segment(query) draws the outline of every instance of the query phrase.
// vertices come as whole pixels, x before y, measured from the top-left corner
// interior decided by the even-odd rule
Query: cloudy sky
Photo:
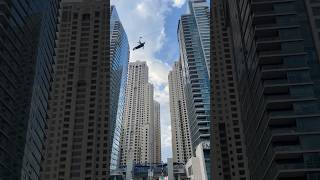
[[[170,118],[169,99],[168,74],[172,66],[173,62],[178,60],[179,54],[179,48],[176,34],[177,30],[178,20],[181,15],[186,13],[186,0],[111,0],[111,4],[116,6],[117,11],[128,37],[131,50],[135,46],[136,46],[140,36],[144,38],[141,40],[146,42],[145,48],[130,52],[130,61],[146,61],[149,67],[149,81],[154,85],[155,99],[160,103],[161,109],[161,133],[162,155],[162,159],[165,163],[168,157],[172,157],[171,142],[171,127]]]

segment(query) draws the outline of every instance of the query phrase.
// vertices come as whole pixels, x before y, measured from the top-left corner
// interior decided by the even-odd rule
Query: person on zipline
[[[140,37],[139,42],[138,41],[139,45],[133,48],[133,51],[138,49],[143,48],[144,49],[145,42],[141,42],[140,39],[143,37]]]

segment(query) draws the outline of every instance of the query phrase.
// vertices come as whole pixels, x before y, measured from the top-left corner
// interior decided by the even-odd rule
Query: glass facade
[[[11,180],[37,180],[39,176],[40,164],[42,160],[45,137],[46,137],[45,130],[47,124],[46,120],[49,95],[49,91],[51,86],[55,52],[54,51],[57,28],[57,19],[60,0],[12,0],[10,1],[1,1],[0,12],[0,179]]]
[[[187,107],[193,152],[198,144],[205,140],[209,140],[210,136],[210,88],[208,68],[207,63],[210,61],[206,61],[207,57],[210,59],[208,43],[210,32],[208,27],[209,25],[209,15],[206,1],[197,1],[193,2],[189,2],[189,14],[181,16],[178,28],[178,38],[180,46],[181,61],[185,87],[186,91],[186,95]]]
[[[120,147],[121,127],[124,108],[125,97],[125,93],[127,78],[128,69],[129,53],[129,45],[128,41],[127,36],[123,28],[119,18],[115,7],[111,5],[111,32],[110,36],[111,38],[110,45],[111,71],[111,101],[110,105],[111,115],[112,124],[114,132],[113,133],[113,141],[111,159],[111,164],[110,169],[115,170],[119,163],[119,153]]]
[[[198,3],[193,3],[189,2],[189,8],[190,12],[193,16],[197,30],[199,35],[201,47],[205,61],[209,78],[210,76],[210,16],[208,4],[205,0],[201,1],[196,2]]]
[[[289,179],[316,180],[320,178],[320,146],[318,142],[320,137],[320,126],[319,122],[320,110],[319,82],[320,84],[319,52],[316,45],[319,41],[315,34],[316,30],[310,15],[310,3],[317,1],[307,0],[278,1],[256,0],[251,1],[245,0],[229,0],[227,5],[233,37],[236,67],[242,114],[250,175],[251,180]]]

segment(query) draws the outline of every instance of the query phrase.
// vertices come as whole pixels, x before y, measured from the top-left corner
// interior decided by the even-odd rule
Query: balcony
[[[278,129],[273,129],[271,130],[271,134],[273,134],[275,136],[286,134],[295,134],[300,131],[296,128],[280,128]],[[295,121],[295,119],[290,119],[293,121]]]
[[[284,177],[294,178],[295,177],[303,177],[305,172],[310,171],[320,171],[320,162],[318,161],[313,161],[315,162],[299,163],[285,164],[277,165],[277,168],[279,171],[277,178]]]
[[[284,68],[281,68],[280,64],[279,66],[275,65],[275,66],[267,68],[263,66],[262,65],[261,74],[261,78],[264,79],[284,79],[286,77],[287,73],[288,70]]]
[[[305,172],[308,171],[320,171],[320,162],[318,161],[313,161],[315,162],[304,163],[298,162],[300,163],[281,164],[278,164],[274,162],[272,164],[268,170],[260,179],[265,180],[275,180],[281,178],[281,177],[292,178],[304,177]]]
[[[282,3],[291,2],[295,2],[295,0],[252,0],[252,5],[253,7],[251,8],[255,8],[260,5],[260,6],[263,5],[277,3]]]
[[[272,89],[282,88],[286,88],[286,90],[289,86],[304,85],[311,85],[314,83],[312,82],[288,82],[288,80],[286,79],[277,79],[273,80],[264,80],[263,83],[265,90],[264,92],[266,93],[267,92],[272,91]]]
[[[264,163],[262,164],[266,165],[263,167],[269,167],[266,172],[263,168],[257,170],[261,170],[257,172],[259,172],[264,171],[263,174],[264,175],[257,173],[256,174],[260,175],[260,179],[269,180],[275,180],[281,177],[293,178],[303,176],[305,171],[312,171],[316,170],[319,171],[320,169],[320,161],[315,161],[303,162],[303,158],[301,154],[305,151],[307,150],[301,146],[297,145],[294,145],[290,146],[285,146],[273,147],[273,151],[269,151],[268,155],[271,156],[268,158],[273,160],[271,165],[271,161],[269,161],[270,165],[266,166],[268,164]],[[309,150],[307,151],[310,152],[314,151],[315,152],[319,152],[319,148],[314,150]]]
[[[291,106],[294,102],[307,101],[312,101],[317,99],[314,97],[294,97],[290,95],[268,95],[266,99],[267,109],[272,110],[282,109],[285,107],[291,107]]]
[[[282,29],[298,28],[301,26],[297,25],[293,25],[287,24],[288,25],[283,24],[279,25],[280,24],[271,23],[273,24],[260,24],[255,26],[255,29],[256,33],[267,34],[268,34],[268,31],[272,31]]]
[[[277,50],[278,46],[281,50],[281,45],[282,43],[291,42],[304,41],[301,39],[281,39],[278,37],[262,37],[258,38],[256,42],[257,42],[257,49],[258,51],[262,51],[267,50],[265,51],[272,50]]]
[[[307,55],[307,53],[303,52],[284,52],[280,50],[276,50],[278,51],[267,51],[259,52],[258,54],[260,61],[259,59],[259,64],[281,64],[283,61],[282,57],[293,56],[300,56]]]
[[[283,79],[279,79],[281,80],[265,80],[263,84],[264,86],[264,88],[263,93],[267,95],[270,94],[282,93],[289,92],[289,87],[290,85],[287,80]]]
[[[295,145],[293,146],[278,146],[274,147],[274,151],[277,153],[284,153],[301,152],[303,149],[304,148],[299,145]]]
[[[294,111],[284,110],[282,111],[274,111],[269,113],[269,118],[268,125],[272,125],[287,124],[291,124],[295,123],[296,120],[294,119],[299,118],[307,118],[320,117],[320,113],[316,114],[304,113],[295,113]],[[289,134],[297,131],[296,130],[296,129],[289,128],[291,129],[283,129],[283,128],[281,129],[273,130],[273,133],[271,134],[282,134],[286,133]]]
[[[262,179],[262,174],[265,173],[265,169],[274,161],[278,158],[287,158],[286,156],[288,153],[291,158],[301,154],[301,153],[305,151],[312,152],[319,152],[319,149],[302,148],[302,146],[299,146],[299,136],[304,135],[320,134],[320,131],[317,129],[311,130],[310,128],[306,129],[302,128],[296,128],[296,117],[316,117],[320,116],[320,114],[308,115],[294,115],[293,111],[283,110],[285,111],[270,113],[272,114],[265,118],[269,120],[263,120],[265,125],[261,125],[259,129],[254,136],[256,137],[249,145],[251,152],[249,150],[249,155],[253,161],[250,161],[251,166],[258,168],[252,170],[253,176],[258,176],[257,179]],[[276,142],[283,146],[275,145],[277,144],[272,145],[272,143]],[[285,145],[280,142],[288,142],[289,144]],[[263,179],[269,180],[269,178],[265,178]],[[274,116],[275,114],[280,116]],[[260,153],[263,152],[263,154]]]
[[[256,11],[254,12],[254,16],[252,17],[257,18],[265,18],[269,17],[280,16],[295,15],[297,13],[293,11],[291,12],[286,11],[282,13],[276,12],[272,10],[268,10],[270,11]]]
[[[278,37],[279,30],[284,29],[296,29],[300,27],[299,25],[283,24],[278,24],[275,22],[274,21],[276,20],[270,20],[267,18],[262,19],[264,20],[257,20],[253,22],[253,23],[255,27],[254,32],[256,36],[258,39],[269,38],[274,38]],[[260,22],[259,23],[259,24],[256,23]]]
[[[283,58],[281,58],[287,55],[283,54],[283,56],[280,51],[274,51],[270,52],[269,50],[269,53],[265,52],[258,52],[259,59],[259,63],[260,65],[271,64],[278,64],[283,63]]]

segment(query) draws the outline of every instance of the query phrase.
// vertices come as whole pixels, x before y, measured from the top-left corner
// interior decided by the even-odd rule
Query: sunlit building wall
[[[192,156],[192,152],[190,132],[188,116],[187,111],[187,107],[185,95],[185,90],[183,82],[182,69],[181,62],[179,61],[174,63],[173,67],[168,76],[169,86],[170,111],[171,119],[171,126],[172,142],[173,162],[186,163]]]
[[[148,67],[146,62],[137,61],[135,62],[130,62],[128,70],[128,79],[126,88],[125,107],[123,117],[121,138],[120,149],[120,166],[126,166],[128,162],[133,162],[139,164],[147,164],[155,162],[154,155],[155,146],[154,145],[155,141],[154,124],[155,126],[154,110],[153,85],[148,82]]]
[[[160,113],[160,103],[156,101],[154,101],[154,131],[153,129],[154,136],[154,140],[153,138],[154,144],[154,163],[160,164],[161,162],[161,130]]]

